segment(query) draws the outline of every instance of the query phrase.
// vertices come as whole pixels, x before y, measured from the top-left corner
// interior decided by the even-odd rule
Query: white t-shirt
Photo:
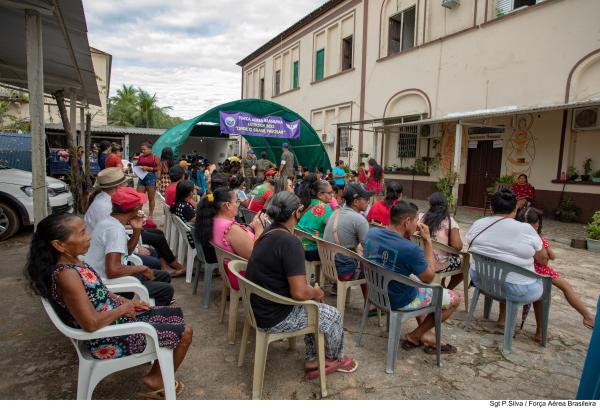
[[[84,219],[88,233],[92,234],[97,224],[101,221],[109,217],[112,212],[112,205],[111,196],[103,191],[97,195],[92,203],[89,207],[85,214]]]
[[[531,225],[508,218],[498,222],[476,237],[482,230],[501,217],[492,216],[475,221],[465,236],[468,244],[475,239],[470,249],[472,250],[526,269],[535,272],[533,255],[542,248],[542,242],[538,234]],[[534,283],[535,279],[529,278],[513,273],[509,273],[506,279],[507,283],[526,285]]]
[[[92,267],[103,279],[107,278],[105,267],[105,263],[106,255],[110,253],[119,253],[125,256],[128,255],[128,251],[127,244],[129,239],[124,226],[114,217],[109,216],[99,222],[94,229],[92,236],[90,247],[87,253],[84,257],[84,261]]]

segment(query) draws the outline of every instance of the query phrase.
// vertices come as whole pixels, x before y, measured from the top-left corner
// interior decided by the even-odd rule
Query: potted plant
[[[584,174],[582,175],[581,176],[581,180],[584,181],[589,181],[590,179],[590,174],[592,170],[592,160],[591,158],[587,158],[583,163]]]
[[[596,183],[600,183],[600,169],[598,170],[592,174],[592,181]]]
[[[579,176],[575,167],[573,166],[569,166],[567,169],[567,176],[568,180],[572,180],[572,181],[576,180]]]
[[[585,229],[587,240],[587,246],[589,250],[596,252],[600,252],[600,210],[595,212],[590,223],[585,227]]]
[[[579,214],[580,210],[574,203],[573,199],[570,197],[564,197],[561,202],[558,208],[555,212],[556,219],[562,222],[574,222]]]

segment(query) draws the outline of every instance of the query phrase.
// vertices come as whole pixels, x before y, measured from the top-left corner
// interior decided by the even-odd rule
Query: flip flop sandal
[[[373,317],[378,316],[377,309],[372,309],[368,311],[368,317]]]
[[[138,392],[137,395],[142,398],[146,399],[155,400],[165,400],[164,388],[161,389],[144,393],[142,392]],[[176,395],[179,396],[185,387],[184,383],[180,380],[176,380],[175,385]]]
[[[441,354],[452,354],[457,353],[457,349],[456,347],[451,345],[452,344],[443,344],[441,347]],[[423,351],[427,354],[436,354],[436,348],[429,345],[425,347]]]
[[[356,361],[349,357],[344,357],[339,368],[337,370],[338,372],[347,373],[351,373],[357,370],[358,366],[358,364]]]
[[[404,340],[401,345],[404,350],[408,351],[413,349],[418,348],[422,346],[422,344],[415,344],[407,340]]]
[[[186,270],[184,269],[182,270],[178,270],[171,273],[170,274],[171,278],[176,278],[180,277],[185,276],[186,272]]]
[[[341,367],[342,363],[343,360],[334,360],[336,361],[326,362],[325,373],[326,375],[329,374],[336,372]],[[308,381],[319,377],[319,369],[317,368],[308,372],[307,377]]]

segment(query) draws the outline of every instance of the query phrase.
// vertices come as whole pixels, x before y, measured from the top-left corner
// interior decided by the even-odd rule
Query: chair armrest
[[[113,286],[119,284],[136,284],[140,285],[140,280],[132,276],[124,276],[119,278],[107,279],[109,278],[103,279],[103,281],[106,286]]]
[[[131,323],[127,323],[111,325],[102,328],[93,332],[87,332],[81,329],[73,329],[74,333],[70,334],[70,337],[76,340],[84,341],[103,338],[128,335],[141,333],[153,339],[158,350],[159,346],[158,335],[155,328],[150,324],[143,322],[133,322]]]
[[[432,288],[430,289],[442,288],[440,284],[433,283],[429,284],[417,279],[410,277],[406,277],[402,275],[396,274],[397,276],[390,277],[390,282],[393,281],[413,287],[418,288]]]
[[[552,278],[548,276],[538,274],[529,270],[509,263],[489,256],[484,254],[473,251],[470,251],[470,253],[479,257],[489,258],[490,259],[503,264],[508,267],[509,271],[523,276],[534,279],[544,279],[551,280]]]
[[[133,265],[138,266],[143,266],[143,262],[141,258],[139,256],[132,254],[128,256],[128,261],[132,263]]]

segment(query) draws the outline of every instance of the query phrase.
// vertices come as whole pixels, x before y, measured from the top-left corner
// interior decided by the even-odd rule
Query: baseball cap
[[[190,165],[189,164],[186,160],[182,160],[179,162],[179,166],[184,167],[182,168],[186,168]]]
[[[360,184],[353,183],[348,185],[345,189],[343,193],[343,197],[348,205],[354,200],[358,198],[369,198],[374,195],[374,192],[368,191]]]
[[[134,189],[130,187],[119,187],[116,191],[111,198],[112,203],[117,205],[124,210],[132,210],[139,206],[144,204],[147,200],[147,196],[143,193],[139,193]]]
[[[290,145],[286,142],[285,141],[282,145],[283,148],[288,148],[289,146]]]
[[[276,169],[272,168],[268,170],[263,174],[266,176],[270,175],[274,175],[276,173]]]

